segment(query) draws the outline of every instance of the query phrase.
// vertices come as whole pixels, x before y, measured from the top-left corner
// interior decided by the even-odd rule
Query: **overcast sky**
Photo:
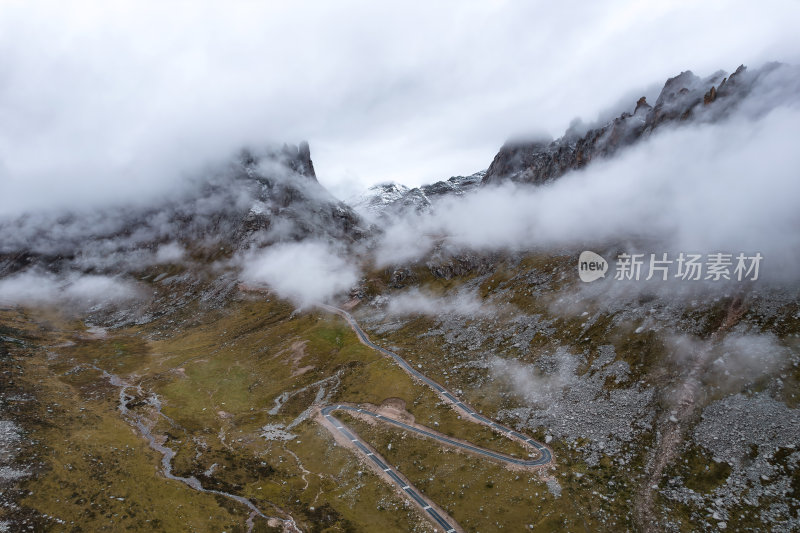
[[[584,1],[540,2],[245,2],[108,2],[6,2],[0,8],[0,214],[62,203],[79,204],[154,192],[247,144],[309,140],[319,180],[341,198],[377,182],[389,180],[415,185],[486,168],[502,142],[512,136],[545,133],[557,137],[575,116],[590,122],[603,110],[625,102],[630,108],[640,94],[653,93],[653,85],[688,68],[703,76],[721,68],[731,72],[741,63],[755,66],[769,60],[800,63],[800,44],[796,24],[800,17],[800,1],[689,2]]]

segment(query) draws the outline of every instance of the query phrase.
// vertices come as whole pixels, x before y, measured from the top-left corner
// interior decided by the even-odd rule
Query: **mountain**
[[[366,191],[347,200],[348,205],[361,214],[369,216],[377,214],[403,200],[411,189],[404,185],[393,182],[387,182],[370,186]]]
[[[483,181],[486,186],[508,180],[521,183],[542,184],[557,178],[570,171],[581,169],[594,160],[612,157],[618,152],[663,129],[685,123],[696,124],[723,120],[739,108],[746,114],[762,114],[768,112],[776,102],[784,101],[785,97],[797,99],[798,91],[796,72],[799,68],[778,63],[770,63],[754,70],[748,70],[743,64],[728,76],[722,70],[703,79],[687,70],[667,80],[654,105],[650,105],[644,97],[640,98],[631,112],[625,112],[609,122],[588,128],[576,123],[561,138],[551,141],[510,141],[503,145],[489,166]]]
[[[297,146],[270,147],[260,151],[244,150],[235,158],[213,171],[187,181],[174,196],[162,198],[148,205],[125,205],[88,208],[82,211],[38,212],[0,221],[0,277],[33,267],[55,272],[74,270],[82,272],[117,274],[137,270],[158,262],[158,247],[170,246],[182,249],[202,260],[281,242],[317,238],[354,243],[365,236],[362,220],[351,208],[334,198],[317,180],[308,143]]]
[[[395,183],[385,183],[372,186],[364,193],[349,199],[347,203],[360,213],[368,217],[389,217],[411,212],[421,213],[430,209],[439,201],[445,198],[460,196],[477,188],[482,181],[486,171],[479,171],[468,176],[455,176],[427,185],[411,188]]]

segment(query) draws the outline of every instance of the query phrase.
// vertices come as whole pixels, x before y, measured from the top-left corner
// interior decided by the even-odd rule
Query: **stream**
[[[136,398],[127,394],[127,389],[134,388],[140,395],[144,393],[140,386],[134,386],[119,377],[91,364],[92,369],[102,372],[104,378],[108,379],[112,385],[119,388],[119,401],[118,408],[125,420],[129,421],[147,440],[150,447],[162,455],[161,463],[163,475],[168,479],[180,482],[200,492],[222,496],[237,502],[245,506],[251,511],[247,521],[248,532],[252,531],[254,525],[253,521],[255,517],[264,518],[272,527],[281,524],[285,533],[297,533],[302,532],[291,516],[287,513],[288,518],[275,517],[266,515],[248,499],[242,496],[218,490],[204,488],[199,480],[195,476],[187,477],[175,475],[172,468],[172,461],[176,454],[174,450],[159,442],[158,438],[152,434],[152,428],[143,417],[133,412],[127,407],[127,403]],[[160,399],[152,392],[147,398],[147,402],[155,411],[158,415],[169,421],[172,425],[177,426],[175,422],[162,412]]]

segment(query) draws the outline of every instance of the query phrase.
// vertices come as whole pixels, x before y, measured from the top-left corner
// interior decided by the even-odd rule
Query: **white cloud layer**
[[[226,156],[244,143],[310,140],[320,180],[342,198],[370,183],[392,179],[413,185],[485,168],[501,143],[509,136],[536,131],[558,134],[577,115],[589,121],[625,94],[625,106],[649,86],[688,68],[700,74],[773,60],[796,62],[800,59],[799,3],[793,1],[669,2],[655,3],[615,0],[600,2],[407,2],[392,4],[356,1],[283,3],[26,2],[4,1],[0,40],[0,214],[56,204],[78,204],[157,194],[180,176]]]
[[[0,280],[0,305],[68,305],[81,310],[127,302],[142,295],[141,290],[132,282],[110,276],[72,274],[63,276],[33,271],[26,271]]]
[[[577,377],[578,358],[563,350],[558,350],[555,354],[546,356],[546,360],[551,364],[553,370],[549,373],[545,373],[533,365],[524,363],[514,360],[509,360],[494,356],[489,362],[489,368],[493,377],[501,379],[510,385],[513,391],[532,404],[543,406],[558,400],[562,390],[575,384]]]
[[[393,294],[389,300],[387,313],[391,315],[414,315],[421,314],[435,316],[446,314],[466,316],[482,316],[492,314],[495,310],[491,305],[481,302],[475,291],[462,291],[453,295],[437,296],[416,288],[412,288],[397,294]]]
[[[355,285],[359,278],[359,271],[341,255],[339,251],[326,243],[311,241],[277,244],[254,253],[243,259],[241,278],[245,283],[258,286],[265,286],[273,290],[282,297],[289,299],[302,308],[326,301],[336,295],[345,292]]]

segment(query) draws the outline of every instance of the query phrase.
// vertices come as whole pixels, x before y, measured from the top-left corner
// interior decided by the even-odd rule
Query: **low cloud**
[[[128,302],[142,296],[142,289],[130,281],[111,276],[70,274],[62,276],[34,271],[26,271],[0,280],[0,304],[9,305],[68,305],[83,310]]]
[[[389,315],[415,315],[420,314],[437,316],[436,315],[448,314],[464,316],[486,316],[495,312],[494,307],[483,303],[474,291],[468,292],[463,291],[453,295],[439,296],[413,288],[391,297],[387,309]]]
[[[490,360],[490,369],[492,376],[509,384],[514,393],[525,399],[528,403],[544,407],[558,399],[563,389],[577,382],[577,367],[580,360],[563,349],[557,351],[553,354],[542,354],[538,365],[546,370],[533,365],[495,357]]]
[[[688,336],[682,335],[671,338],[669,342],[671,357],[683,367],[690,367],[699,358],[704,361],[702,379],[704,383],[716,386],[726,393],[736,393],[746,386],[781,369],[789,361],[787,348],[772,334],[751,334],[735,332],[727,335],[718,342],[703,340]]]
[[[336,295],[347,291],[356,284],[359,278],[359,270],[346,259],[344,252],[326,243],[315,241],[277,244],[243,258],[241,278],[247,284],[268,288],[275,291],[279,296],[289,299],[301,308],[329,300]]]
[[[172,242],[159,247],[156,253],[155,262],[162,264],[167,263],[175,263],[181,261],[185,254],[185,250],[179,243]]]

